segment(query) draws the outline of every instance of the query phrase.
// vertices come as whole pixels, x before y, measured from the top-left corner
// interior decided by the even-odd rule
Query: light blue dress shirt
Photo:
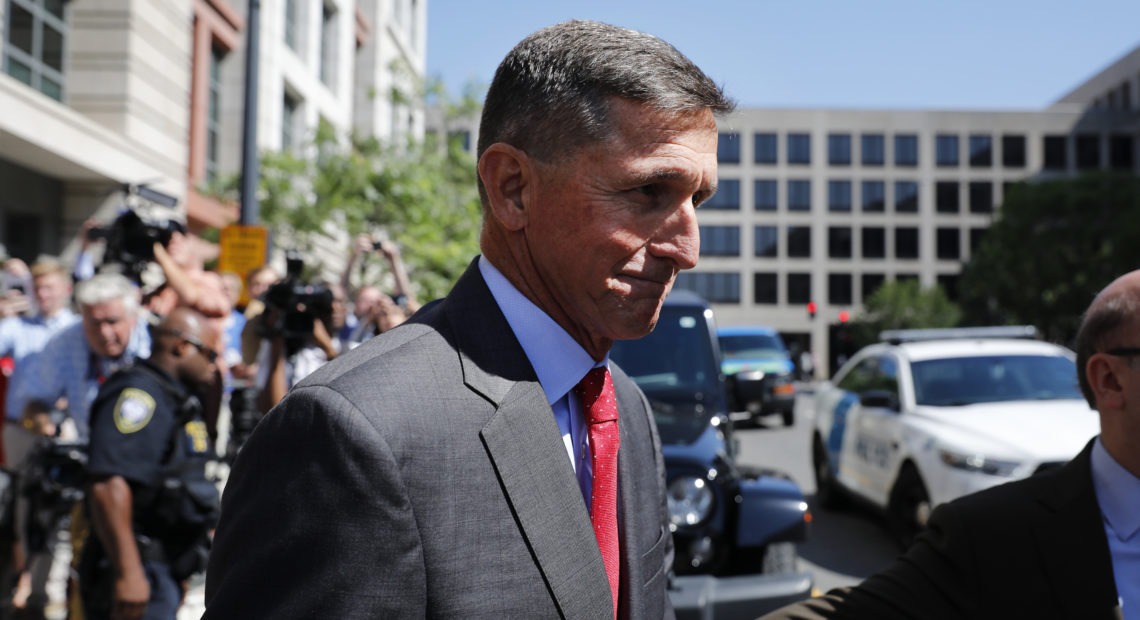
[[[586,426],[580,403],[572,390],[592,367],[608,365],[608,356],[598,363],[561,326],[514,287],[485,257],[480,256],[478,267],[493,296],[528,358],[552,408],[571,463],[574,468],[587,508],[590,504],[592,485],[592,471]]]
[[[26,356],[40,352],[52,336],[78,321],[78,315],[69,309],[63,307],[51,317],[44,317],[40,315],[28,317],[20,316],[7,317],[0,322],[0,356],[8,355],[12,357],[17,367]]]
[[[1140,479],[1120,465],[1106,450],[1098,436],[1091,454],[1092,475],[1097,499],[1103,519],[1110,550],[1116,587],[1125,618],[1140,618]]]

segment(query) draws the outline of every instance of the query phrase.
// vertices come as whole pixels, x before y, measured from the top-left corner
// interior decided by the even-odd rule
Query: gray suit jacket
[[[263,419],[240,453],[227,485],[207,575],[205,619],[292,618],[612,618],[612,605],[606,576],[587,510],[550,407],[527,359],[473,262],[445,300],[428,306],[407,323],[334,360],[306,379]],[[673,554],[664,496],[664,469],[656,430],[645,396],[619,369],[613,373],[620,413],[619,518],[621,525],[621,580],[619,614],[623,619],[672,617],[665,586]]]

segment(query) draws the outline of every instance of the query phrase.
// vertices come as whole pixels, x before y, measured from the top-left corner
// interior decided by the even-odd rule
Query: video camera
[[[286,252],[286,276],[267,290],[263,299],[267,309],[276,309],[276,319],[273,324],[262,324],[262,336],[272,336],[280,333],[285,339],[286,354],[292,355],[303,347],[308,337],[312,335],[314,319],[319,319],[327,323],[331,320],[333,293],[328,287],[320,283],[306,284],[301,281],[304,264],[302,255],[294,249]]]
[[[154,244],[158,242],[166,247],[175,232],[186,233],[186,228],[175,208],[178,203],[178,199],[143,185],[129,185],[122,188],[126,195],[126,208],[103,233],[107,243],[103,258],[103,266],[113,266],[137,283],[142,284],[143,275],[154,260]]]

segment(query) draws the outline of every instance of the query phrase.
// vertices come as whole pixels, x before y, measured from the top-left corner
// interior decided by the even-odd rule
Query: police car
[[[819,504],[832,509],[849,495],[883,509],[900,543],[906,545],[922,527],[934,506],[973,492],[1059,466],[1074,457],[1099,430],[1099,420],[1078,389],[1073,351],[1035,339],[1036,331],[1033,327],[991,327],[939,330],[903,330],[881,333],[881,342],[862,349],[829,381],[818,387],[814,398],[815,422],[811,445]]]

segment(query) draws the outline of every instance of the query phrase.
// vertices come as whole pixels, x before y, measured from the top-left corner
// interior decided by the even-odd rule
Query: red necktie
[[[595,533],[611,589],[615,618],[617,614],[618,602],[620,561],[619,552],[619,534],[617,522],[618,454],[620,443],[617,403],[610,375],[606,367],[598,367],[589,371],[576,387],[583,406],[589,428],[588,435],[591,450],[593,478],[592,483],[591,516]]]

